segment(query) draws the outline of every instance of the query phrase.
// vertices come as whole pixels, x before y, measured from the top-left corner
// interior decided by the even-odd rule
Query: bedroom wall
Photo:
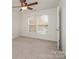
[[[20,27],[20,21],[21,17],[20,17],[19,13],[14,10],[12,10],[12,39],[13,39],[19,36],[19,35],[20,29],[19,31]]]
[[[56,11],[57,13],[56,8],[53,9],[41,10],[40,11],[32,12],[28,13],[30,12],[23,13],[22,19],[21,22],[21,27],[20,36],[25,36],[28,37],[26,36],[30,37],[43,39],[48,40],[57,41],[56,29],[57,15]],[[48,33],[44,35],[45,34],[41,35],[43,34],[32,33],[28,32],[28,19],[27,21],[28,15],[48,15]]]

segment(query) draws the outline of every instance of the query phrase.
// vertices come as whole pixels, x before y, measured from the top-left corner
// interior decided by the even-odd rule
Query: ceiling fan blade
[[[27,6],[27,3],[25,3],[25,6]]]
[[[30,10],[32,10],[34,9],[30,7],[26,7]]]
[[[39,3],[37,2],[32,3],[28,4],[28,6],[35,5]]]
[[[12,8],[20,8],[22,6],[12,6]]]

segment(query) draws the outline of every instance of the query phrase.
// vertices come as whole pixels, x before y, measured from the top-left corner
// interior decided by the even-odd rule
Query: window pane
[[[36,25],[36,19],[33,17],[29,17],[29,25]]]
[[[37,33],[44,34],[48,33],[48,25],[38,25],[37,29]]]
[[[29,25],[29,32],[36,32],[36,25]]]
[[[41,15],[43,16],[30,17],[28,18],[29,22],[28,20],[29,29],[29,32],[34,32],[42,34],[46,34],[48,31],[48,15]]]
[[[37,25],[38,23],[37,29],[37,33],[44,34],[48,33],[48,15],[43,15],[39,17],[38,20]]]
[[[44,16],[40,16],[38,19],[38,25],[48,25],[48,15],[42,15]]]

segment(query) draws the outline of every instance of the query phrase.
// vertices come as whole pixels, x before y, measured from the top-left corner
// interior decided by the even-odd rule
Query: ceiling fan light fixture
[[[20,0],[20,6],[15,6],[11,8],[20,8],[20,11],[25,10],[23,11],[29,10],[33,10],[33,8],[29,6],[37,5],[38,3],[39,2],[27,3],[26,0]]]
[[[27,10],[27,7],[25,6],[20,8],[23,10]]]

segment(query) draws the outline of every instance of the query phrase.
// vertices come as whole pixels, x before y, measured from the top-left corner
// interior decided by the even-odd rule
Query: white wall
[[[21,21],[21,23],[22,21],[21,26],[22,24],[21,29],[20,35],[22,36],[25,36],[37,38],[48,40],[57,41],[56,29],[57,15],[56,11],[57,13],[56,9],[49,9],[45,10],[41,10],[36,12],[32,12],[28,13],[28,12],[23,14],[23,16]],[[35,15],[35,16],[40,15],[48,15],[48,34],[43,35],[41,34],[33,33],[29,33],[28,30],[28,21],[27,23],[28,19],[27,21],[28,15],[32,15],[30,16]]]
[[[19,14],[15,11],[13,9],[12,14],[12,38],[15,38],[19,36],[19,27],[20,23],[19,25],[20,21],[20,17],[21,18]]]
[[[65,0],[61,0],[60,4],[61,10],[61,34],[62,44],[62,48],[66,56],[66,1]]]

